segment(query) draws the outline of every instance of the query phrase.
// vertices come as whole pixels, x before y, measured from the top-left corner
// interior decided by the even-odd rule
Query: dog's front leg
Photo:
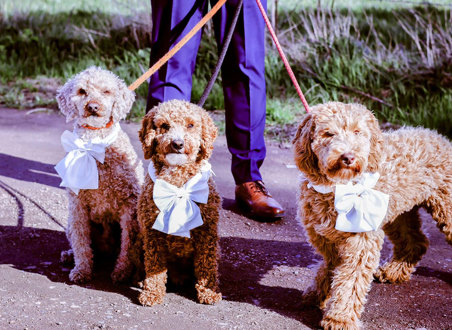
[[[196,280],[196,288],[198,301],[203,304],[214,304],[220,301],[222,298],[218,285],[218,239],[216,231],[212,229],[209,233],[204,226],[199,229],[192,230],[195,251],[194,262],[194,268]]]
[[[145,274],[145,279],[143,283],[143,289],[139,296],[140,303],[145,306],[151,306],[163,303],[163,300],[166,293],[167,271],[167,249],[165,237],[162,238],[163,233],[158,232],[149,227],[143,238],[144,258]]]
[[[384,236],[382,230],[375,232],[362,233],[356,234],[344,233],[338,237],[337,243],[337,249],[340,262],[334,271],[331,287],[331,297],[326,304],[325,313],[320,325],[325,329],[360,329],[360,317],[363,310],[367,294],[370,288],[374,272],[378,266]]]
[[[131,273],[132,269],[132,263],[129,254],[131,247],[132,243],[132,234],[138,230],[137,228],[134,228],[135,220],[133,217],[136,217],[136,212],[133,207],[127,205],[121,210],[120,214],[121,239],[121,243],[120,252],[116,261],[115,267],[111,275],[112,280],[116,283],[123,281],[129,277]]]
[[[76,199],[70,204],[69,220],[68,221],[67,235],[73,252],[75,266],[71,271],[69,275],[69,279],[74,282],[79,283],[85,282],[91,280],[93,265],[93,252],[91,246],[91,238],[90,236],[91,232],[88,209]]]
[[[337,250],[335,244],[333,244],[323,236],[318,234],[313,228],[308,228],[307,230],[311,244],[315,247],[318,253],[320,253],[323,258],[316,266],[316,275],[312,284],[303,294],[303,303],[309,305],[316,305],[323,309],[325,309],[326,304],[330,298],[331,284],[334,269],[337,265],[339,260]]]

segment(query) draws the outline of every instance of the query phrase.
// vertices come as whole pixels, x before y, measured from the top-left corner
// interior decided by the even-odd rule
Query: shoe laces
[[[264,184],[261,180],[257,180],[259,181],[253,181],[251,185],[250,185],[253,190],[253,193],[262,193],[266,196],[272,197],[271,196],[266,188]]]

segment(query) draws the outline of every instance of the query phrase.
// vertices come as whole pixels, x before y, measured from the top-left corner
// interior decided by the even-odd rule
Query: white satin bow
[[[152,161],[148,168],[148,172],[151,178],[154,182],[153,197],[154,201],[160,212],[152,228],[159,231],[172,235],[190,238],[190,230],[200,226],[204,223],[203,222],[199,207],[196,203],[207,203],[209,192],[208,181],[212,173],[210,163],[205,163],[200,172],[193,177],[180,188],[173,185],[163,180],[156,178],[155,170]]]
[[[366,232],[376,230],[379,228],[386,214],[389,201],[389,195],[373,189],[375,186],[380,176],[379,173],[364,173],[360,180],[356,183],[349,182],[345,185],[339,184],[335,185],[335,198],[334,202],[335,208],[338,213],[335,229],[346,232]],[[308,188],[312,188],[318,192],[324,194],[333,192],[332,186],[314,185],[308,182]],[[308,179],[302,177],[303,182]]]
[[[60,186],[69,188],[77,195],[80,189],[97,189],[99,184],[99,178],[96,160],[103,164],[105,157],[105,149],[115,141],[120,130],[120,126],[117,122],[113,128],[112,133],[103,139],[97,137],[89,141],[82,141],[75,132],[64,131],[61,137],[61,143],[67,154],[55,167],[58,174],[62,179]]]
[[[336,184],[335,195],[335,207],[338,213],[335,229],[346,232],[365,232],[379,229],[387,211],[389,200],[389,195],[376,190],[372,189],[376,184],[380,176],[379,173],[364,173],[361,179],[355,184],[350,182],[345,185]]]

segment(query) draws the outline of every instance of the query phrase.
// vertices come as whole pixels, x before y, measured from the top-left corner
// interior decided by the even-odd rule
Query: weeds
[[[380,9],[375,7],[356,9],[304,6],[305,2],[287,1],[287,5],[280,7],[278,21],[279,37],[308,101],[311,105],[332,100],[363,103],[373,111],[381,121],[388,121],[399,125],[426,126],[452,137],[452,15],[450,7],[425,7]],[[86,2],[81,11],[70,8],[33,10],[34,2],[29,2],[30,10],[15,12],[5,5],[0,6],[0,103],[15,107],[52,106],[54,99],[38,91],[30,92],[34,88],[39,89],[40,77],[53,78],[60,82],[91,65],[98,65],[111,70],[130,83],[140,76],[149,63],[151,22],[148,7],[137,10],[131,5],[126,6],[120,1],[113,1],[114,5],[106,10],[99,10],[104,6]],[[271,127],[295,123],[303,113],[302,106],[273,45],[268,38],[266,65],[267,91],[268,97],[267,118]],[[196,102],[202,94],[217,60],[217,47],[211,25],[204,32],[193,80],[192,100]],[[220,76],[204,106],[209,109],[224,109]],[[147,86],[143,85],[137,91],[137,100],[130,115],[130,119],[139,119],[144,114]]]

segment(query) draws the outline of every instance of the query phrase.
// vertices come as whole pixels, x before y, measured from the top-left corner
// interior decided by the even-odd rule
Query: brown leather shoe
[[[263,181],[253,181],[237,185],[235,191],[235,196],[238,206],[251,213],[251,216],[255,217],[257,220],[270,222],[275,221],[284,216],[284,210],[280,204],[272,197],[265,187]]]

